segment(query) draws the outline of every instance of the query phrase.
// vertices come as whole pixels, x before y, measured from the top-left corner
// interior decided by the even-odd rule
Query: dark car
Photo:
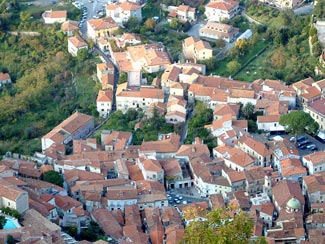
[[[302,146],[309,143],[309,141],[307,140],[302,140],[304,141],[300,141],[297,145],[300,149],[301,147]]]
[[[297,141],[296,139],[297,142],[304,141],[306,139],[304,135],[297,137]]]

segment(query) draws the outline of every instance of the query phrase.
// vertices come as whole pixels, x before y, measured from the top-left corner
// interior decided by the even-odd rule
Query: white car
[[[93,16],[94,19],[98,19],[99,17],[96,15]]]

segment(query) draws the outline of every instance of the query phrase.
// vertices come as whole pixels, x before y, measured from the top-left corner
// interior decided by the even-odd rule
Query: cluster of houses
[[[247,212],[254,222],[253,238],[265,235],[269,243],[281,242],[292,243],[322,243],[325,239],[322,228],[325,222],[323,191],[325,183],[325,152],[320,150],[301,157],[294,143],[285,138],[276,138],[271,141],[260,141],[248,132],[248,121],[238,119],[240,108],[239,102],[244,104],[251,103],[264,115],[258,116],[257,123],[260,129],[266,131],[281,131],[285,128],[278,124],[280,115],[294,110],[299,103],[305,108],[311,107],[314,102],[323,101],[321,94],[325,80],[315,81],[309,78],[287,86],[276,80],[257,80],[250,84],[219,77],[206,76],[193,72],[190,76],[195,82],[186,86],[179,85],[175,91],[171,83],[181,83],[186,75],[185,69],[196,69],[188,64],[173,64],[164,72],[178,74],[173,76],[180,80],[164,80],[162,88],[153,88],[141,87],[137,90],[127,89],[116,95],[118,109],[121,101],[119,95],[125,97],[125,101],[120,108],[124,112],[133,105],[133,99],[139,99],[138,104],[149,115],[152,103],[157,104],[157,108],[164,108],[164,101],[151,101],[150,99],[165,97],[166,91],[169,95],[167,113],[186,113],[187,109],[182,110],[186,103],[193,103],[198,100],[207,103],[213,110],[213,123],[205,126],[218,140],[218,146],[213,149],[212,154],[200,138],[196,138],[191,145],[180,144],[180,135],[173,133],[159,135],[157,140],[145,142],[137,146],[132,144],[132,133],[121,131],[102,131],[100,142],[87,136],[94,128],[94,117],[77,112],[65,120],[42,138],[42,156],[38,157],[37,163],[13,158],[5,158],[0,161],[1,192],[0,190],[1,207],[11,207],[22,213],[37,211],[40,219],[55,223],[63,227],[75,226],[81,232],[92,219],[97,222],[107,236],[121,243],[135,242],[148,243],[177,243],[183,236],[187,223],[194,220],[183,214],[190,208],[201,214],[200,209],[213,209],[235,204],[240,209]],[[168,200],[167,189],[196,189],[200,196],[208,200],[187,204],[175,205]],[[63,188],[42,181],[44,173],[50,170],[58,172],[64,179]],[[27,238],[22,234],[26,226],[11,230],[19,238]],[[47,229],[48,237],[53,240],[60,237]],[[174,93],[178,89],[187,94],[186,98]],[[311,97],[312,92],[316,96],[309,101],[303,100]],[[311,117],[322,116],[319,112]]]
[[[213,112],[213,122],[204,127],[217,139],[218,145],[211,152],[203,140],[197,137],[190,145],[181,144],[181,135],[174,133],[158,135],[157,140],[143,142],[139,145],[134,145],[132,132],[101,130],[100,141],[87,137],[95,130],[95,122],[92,116],[77,111],[41,138],[42,152],[28,161],[15,157],[4,157],[0,162],[0,207],[11,207],[24,215],[20,226],[0,231],[0,242],[4,244],[9,234],[21,242],[65,243],[61,227],[76,227],[79,234],[93,220],[99,225],[109,239],[123,244],[132,243],[178,243],[183,238],[186,225],[199,217],[204,218],[203,211],[235,205],[239,209],[248,213],[254,224],[253,239],[264,235],[269,243],[324,243],[325,208],[325,151],[318,151],[301,156],[294,143],[285,138],[277,138],[271,141],[260,141],[248,132],[248,121],[239,118],[240,106],[250,104],[261,114],[257,119],[257,129],[266,132],[282,132],[286,129],[279,124],[280,116],[300,107],[317,121],[321,129],[325,129],[325,102],[324,98],[325,80],[316,81],[309,77],[288,86],[277,80],[259,79],[249,83],[218,76],[206,76],[206,66],[195,62],[212,57],[212,49],[208,43],[197,38],[189,37],[183,41],[183,54],[189,62],[172,64],[162,43],[142,44],[139,37],[131,33],[126,33],[120,36],[112,36],[123,22],[132,16],[142,20],[140,4],[132,2],[120,2],[107,5],[105,18],[89,20],[87,24],[87,36],[96,42],[102,51],[109,51],[114,63],[97,63],[97,77],[102,86],[96,101],[99,115],[107,118],[115,107],[124,113],[131,109],[142,109],[147,117],[152,117],[155,110],[171,124],[180,124],[186,121],[189,109],[198,101],[204,102]],[[239,11],[239,3],[232,0],[208,2],[205,13],[209,22],[200,30],[200,37],[211,39],[222,38],[230,43],[237,35],[238,29],[219,23],[224,18],[232,19]],[[77,33],[79,28],[77,22],[66,20],[66,11],[48,11],[43,14],[44,22],[50,24],[56,22],[62,23],[62,29],[68,36],[68,51],[76,57],[79,50],[89,46]],[[173,189],[195,189],[202,198],[195,202],[175,205],[168,197],[167,191]],[[170,9],[169,17],[191,22],[196,22],[196,9],[189,6],[181,5]],[[43,181],[44,173],[55,170],[65,180],[62,187]],[[128,81],[115,87],[115,68],[127,73]],[[142,70],[151,73],[162,71],[162,75],[155,78],[150,85],[142,76]],[[9,74],[0,73],[0,85],[11,82]],[[115,52],[111,45],[112,40],[121,51]],[[195,216],[183,214],[190,210],[196,212]]]

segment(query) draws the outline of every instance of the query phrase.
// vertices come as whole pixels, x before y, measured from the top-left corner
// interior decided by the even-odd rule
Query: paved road
[[[186,201],[187,203],[200,202],[204,201],[208,201],[208,198],[201,198],[200,195],[194,187],[188,187],[190,188],[174,189],[167,191],[167,193],[172,199],[170,203],[168,204],[173,206],[175,205],[179,205],[183,204],[183,201]],[[181,196],[182,196],[182,199],[180,203],[179,204],[175,203],[174,199],[176,199],[176,195]]]
[[[87,20],[94,19],[95,16],[98,16],[97,11],[102,10],[105,12],[105,7],[107,3],[107,1],[101,0],[96,0],[92,1],[86,0],[79,0],[80,4],[85,7],[87,8],[87,12],[88,12],[86,17],[87,17],[82,26],[80,30],[81,31],[83,35],[87,32]]]
[[[314,6],[313,2],[306,4],[298,8],[294,9],[294,13],[297,15],[303,15],[312,14],[314,10]]]
[[[206,24],[202,23],[198,23],[194,25],[193,25],[190,30],[185,33],[188,34],[190,36],[197,37],[198,39],[199,35],[199,30]]]

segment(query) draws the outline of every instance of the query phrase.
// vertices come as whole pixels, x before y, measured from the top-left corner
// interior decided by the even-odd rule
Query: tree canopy
[[[5,216],[1,215],[0,216],[0,229],[4,229],[3,228],[6,223],[6,220]]]
[[[228,244],[234,243],[238,244],[259,243],[266,243],[264,239],[262,239],[255,241],[251,241],[250,239],[253,233],[253,225],[252,221],[247,214],[239,210],[234,207],[230,206],[229,208],[225,209],[220,208],[207,213],[205,216],[199,215],[201,217],[200,220],[195,220],[189,223],[185,230],[185,236],[182,243],[193,244],[197,244],[201,243],[208,244]],[[190,215],[191,215],[189,219],[198,219],[194,211],[188,210],[184,215],[186,219]]]
[[[50,170],[50,171],[45,172],[44,175],[44,180],[51,183],[59,186],[63,186],[63,183],[64,181],[60,174],[58,172]]]
[[[306,132],[310,134],[315,133],[316,133],[319,127],[319,126],[315,120],[309,114],[302,111],[294,111],[287,114],[281,116],[280,119],[279,123],[284,126],[286,127],[286,131],[296,136],[302,134]]]

